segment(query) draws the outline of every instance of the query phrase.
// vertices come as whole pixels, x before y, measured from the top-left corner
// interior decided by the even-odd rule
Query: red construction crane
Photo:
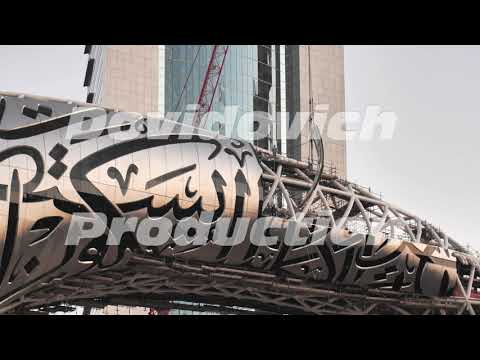
[[[170,313],[170,309],[166,308],[164,309],[150,308],[148,315],[152,315],[156,316],[161,315],[169,315]]]
[[[210,112],[215,95],[229,48],[229,45],[214,45],[212,51],[207,69],[201,88],[197,103],[197,111],[194,116],[192,124],[196,127],[200,127],[202,123],[203,118],[206,113]]]

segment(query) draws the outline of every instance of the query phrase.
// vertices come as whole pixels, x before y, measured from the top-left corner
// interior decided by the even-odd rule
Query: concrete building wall
[[[299,99],[300,111],[304,112],[308,112],[310,108],[309,102],[310,96],[313,100],[313,106],[320,105],[329,105],[329,109],[327,127],[322,129],[322,135],[324,145],[326,168],[327,172],[331,166],[334,166],[338,175],[345,178],[347,174],[346,165],[346,142],[345,138],[339,140],[331,138],[327,130],[329,121],[334,114],[345,111],[344,65],[344,60],[343,47],[335,45],[310,45],[308,46],[299,46],[299,89],[300,95]],[[308,127],[305,127],[302,132],[301,141],[301,160],[307,160],[309,152],[309,141],[310,137]],[[311,73],[311,96],[310,94],[309,73]],[[310,67],[309,64],[309,48],[310,50]]]
[[[96,61],[102,59],[101,70],[96,71],[94,78],[95,89],[88,89],[97,94],[94,98],[94,102],[108,107],[145,114],[151,112],[157,112],[159,107],[158,95],[159,91],[159,55],[158,46],[152,45],[110,45],[108,46],[102,46],[102,50],[96,53]],[[101,67],[97,64],[97,69]],[[97,80],[100,76],[101,80]]]

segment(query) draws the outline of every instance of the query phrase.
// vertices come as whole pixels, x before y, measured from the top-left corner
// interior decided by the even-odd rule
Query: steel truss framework
[[[317,170],[313,164],[298,161],[257,148],[261,159],[261,165],[264,171],[263,179],[272,184],[264,200],[263,209],[299,221],[308,216],[328,216],[332,229],[345,228],[352,232],[368,234],[381,232],[386,236],[410,242],[435,245],[452,252],[459,263],[456,281],[458,285],[460,299],[456,299],[447,305],[438,299],[418,303],[418,309],[423,308],[422,314],[449,313],[462,314],[466,312],[472,315],[478,314],[478,300],[471,301],[474,290],[480,288],[480,265],[478,259],[465,248],[442,231],[415,215],[383,200],[365,188],[334,176],[324,174],[315,189],[313,182]],[[398,302],[398,299],[390,298],[386,303],[392,302],[389,306],[390,310],[403,314],[419,313],[409,310],[410,300]],[[366,296],[367,302],[371,302],[367,307],[368,311],[356,311],[369,314],[373,310],[382,308],[380,298]],[[339,299],[348,299],[350,295],[341,290]],[[355,310],[363,307],[354,306]]]
[[[212,266],[184,264],[178,261],[172,262],[162,260],[134,257],[129,267],[121,271],[108,271],[102,274],[62,280],[46,287],[32,296],[27,296],[22,299],[26,307],[46,311],[61,310],[66,299],[71,304],[100,308],[110,304],[132,306],[160,307],[224,313],[253,314],[319,314],[368,315],[381,314],[426,315],[474,314],[480,312],[480,301],[457,298],[432,298],[420,296],[410,296],[396,292],[380,290],[364,290],[323,286],[292,278],[279,279],[269,274]],[[197,303],[204,302],[211,305],[194,306],[190,305],[179,305],[178,300]],[[256,309],[255,311],[234,307],[239,305]],[[49,303],[45,305],[45,298],[49,298]]]

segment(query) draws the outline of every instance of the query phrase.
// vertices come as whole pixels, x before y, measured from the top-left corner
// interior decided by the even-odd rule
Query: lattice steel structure
[[[54,99],[3,93],[0,97],[0,313],[19,313],[67,309],[65,304],[101,307],[111,304],[152,307],[191,308],[187,303],[201,302],[204,310],[230,313],[329,314],[476,314],[479,310],[480,267],[477,259],[445,233],[414,215],[385,201],[359,186],[334,176],[319,173],[318,166],[276,155],[247,143],[196,130],[190,137],[179,136],[175,131],[177,124],[161,119],[146,118],[139,114],[118,114],[113,110]],[[121,234],[113,231],[115,218],[146,220],[151,223],[162,217],[172,220],[176,227],[205,213],[211,215],[204,234],[185,232],[186,243],[180,245],[171,240],[160,246],[144,246],[135,241],[140,224],[130,225]],[[272,244],[258,245],[248,241],[221,247],[215,241],[221,219],[226,217],[234,224],[242,217],[265,220],[278,226],[260,235],[281,240]],[[64,245],[74,214],[90,215],[96,212],[105,213],[105,232],[92,238],[82,238],[78,246]],[[289,244],[293,230],[305,238],[305,244]],[[258,234],[250,223],[247,231],[252,239]],[[82,136],[68,136],[73,124]],[[110,236],[118,240],[119,245],[109,245]],[[203,245],[194,244],[193,240],[203,236]],[[125,136],[133,130],[136,136]]]

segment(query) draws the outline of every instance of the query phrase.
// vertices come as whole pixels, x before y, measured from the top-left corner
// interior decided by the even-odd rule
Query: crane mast
[[[192,124],[196,127],[201,126],[204,115],[211,111],[212,104],[214,99],[225,61],[229,49],[229,45],[213,45],[213,46],[207,70],[202,84],[197,102],[197,110],[194,116]]]

